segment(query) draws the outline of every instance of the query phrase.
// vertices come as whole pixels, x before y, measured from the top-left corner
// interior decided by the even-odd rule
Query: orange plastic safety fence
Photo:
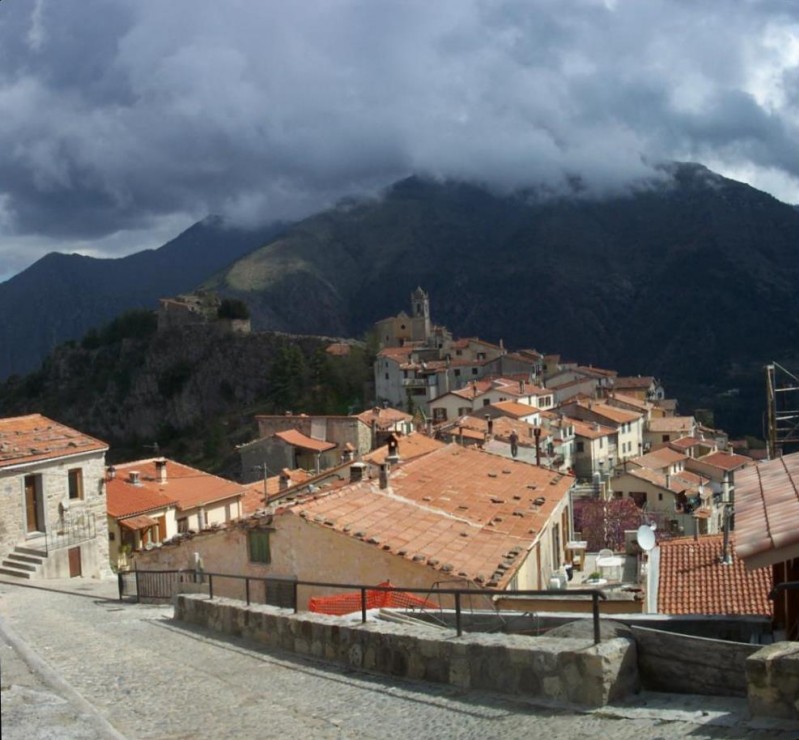
[[[421,608],[434,609],[438,606],[432,602],[409,593],[389,591],[379,591],[367,589],[365,593],[366,609],[381,608]],[[312,612],[334,615],[343,615],[362,610],[361,592],[352,592],[336,595],[310,598],[308,609]],[[391,588],[390,582],[386,581],[378,586]]]

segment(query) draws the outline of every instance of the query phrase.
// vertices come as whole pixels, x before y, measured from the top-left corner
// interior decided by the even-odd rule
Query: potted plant
[[[591,572],[586,580],[587,583],[599,583],[602,579],[600,571]]]

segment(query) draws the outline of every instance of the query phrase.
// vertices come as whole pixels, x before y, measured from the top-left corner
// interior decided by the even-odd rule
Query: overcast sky
[[[18,272],[51,250],[113,257],[158,246],[210,212],[246,223],[304,216],[350,194],[371,192],[413,172],[479,180],[506,188],[543,182],[555,187],[576,174],[600,194],[650,175],[652,162],[692,159],[771,193],[785,202],[799,203],[799,2],[728,0],[194,0],[3,0],[0,4],[0,280]]]

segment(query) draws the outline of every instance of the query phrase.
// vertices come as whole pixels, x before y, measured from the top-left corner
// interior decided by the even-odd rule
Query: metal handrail
[[[361,596],[361,623],[367,622],[366,591],[404,593],[416,593],[425,592],[424,588],[416,588],[298,580],[292,577],[278,576],[261,577],[188,570],[138,570],[132,571],[136,574],[137,588],[137,601],[139,597],[138,590],[139,576],[146,573],[159,574],[178,573],[193,574],[195,582],[203,582],[207,577],[209,588],[209,600],[214,598],[214,578],[221,579],[245,580],[245,601],[249,607],[251,593],[250,582],[262,582],[266,589],[268,582],[289,583],[293,587],[293,609],[295,613],[299,612],[297,592],[299,586],[308,586],[318,588],[331,588],[359,591]],[[461,610],[461,597],[479,594],[490,596],[515,597],[522,596],[544,596],[553,597],[590,596],[592,600],[592,611],[594,644],[600,644],[600,632],[599,599],[606,600],[607,596],[602,591],[595,589],[577,589],[565,591],[545,590],[485,590],[477,591],[473,589],[441,588],[436,590],[436,595],[449,595],[454,597],[457,636],[462,636]],[[118,577],[120,601],[123,597],[123,574],[119,573]]]
[[[48,554],[53,551],[70,547],[95,538],[96,534],[96,519],[93,512],[81,512],[78,520],[65,523],[60,529],[50,529],[45,533],[44,542],[45,553]]]

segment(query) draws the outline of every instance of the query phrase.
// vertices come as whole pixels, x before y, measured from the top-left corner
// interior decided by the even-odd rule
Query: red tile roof
[[[616,434],[617,430],[597,423],[587,422],[569,417],[565,417],[574,428],[574,435],[590,439],[595,439],[606,436]]]
[[[593,401],[581,401],[577,402],[580,407],[589,410],[593,413],[614,423],[621,424],[638,420],[642,417],[642,413],[619,408],[604,403]]]
[[[27,416],[13,417],[0,419],[0,468],[46,460],[51,460],[83,453],[108,450],[108,445],[103,442],[39,414],[32,414]]]
[[[799,550],[799,453],[792,453],[776,459],[757,463],[737,473],[735,482],[736,534],[736,553],[750,564],[763,565],[786,560],[797,555],[791,553],[790,557],[784,554],[786,549]]]
[[[541,412],[535,407],[514,401],[503,401],[492,404],[484,409],[483,414],[487,410],[492,408],[500,411],[505,416],[516,418],[521,418],[527,416],[533,415]]]
[[[628,388],[645,389],[650,387],[654,382],[654,378],[651,376],[634,376],[630,377],[616,377],[613,384],[614,388]]]
[[[530,464],[455,445],[448,446],[392,469],[388,488],[381,490],[374,479],[344,486],[334,493],[322,495],[311,501],[306,500],[287,510],[320,525],[331,527],[347,535],[378,545],[400,556],[443,571],[493,586],[505,587],[523,560],[522,556],[535,540],[573,483],[574,479]]]
[[[391,426],[399,422],[412,422],[413,416],[402,411],[391,407],[384,408],[376,407],[375,408],[367,410],[355,416],[360,420],[371,427],[376,422],[379,428],[387,426]]]
[[[154,458],[115,465],[116,477],[112,480],[107,480],[108,504],[108,514],[116,517],[151,511],[161,505],[176,504],[179,510],[185,510],[229,499],[237,499],[244,493],[242,485],[170,460],[166,461],[167,481],[160,483]],[[140,484],[136,485],[130,481],[130,471],[138,471]],[[140,507],[138,503],[146,503],[146,507]]]
[[[241,502],[242,516],[247,516],[264,507],[264,482],[262,480],[244,485],[244,495]],[[282,474],[288,477],[288,487],[298,485],[308,480],[313,476],[303,469],[285,470],[280,474],[268,477],[266,484],[266,490],[267,496],[273,496],[281,491],[280,482]]]
[[[733,556],[730,564],[720,563],[723,544],[723,535],[702,536],[697,540],[690,538],[681,538],[660,543],[660,555],[658,601],[658,613],[669,614],[756,615],[770,617],[772,612],[768,594],[771,587],[771,569],[746,570],[741,559]],[[729,551],[732,556],[733,547],[731,542]],[[737,531],[731,540],[740,535]]]
[[[413,433],[407,436],[399,435],[394,435],[398,441],[397,453],[402,461],[406,461],[414,459],[444,447],[445,443],[423,434]],[[363,461],[378,465],[384,462],[388,454],[388,448],[386,444],[363,456]]]
[[[687,460],[688,456],[680,452],[666,447],[661,448],[632,459],[631,462],[640,466],[656,470],[667,467],[679,462],[683,462]]]
[[[275,433],[274,436],[293,446],[308,450],[315,452],[322,452],[330,450],[336,447],[335,443],[325,441],[312,438],[295,429]]]
[[[752,464],[752,459],[749,457],[733,453],[718,451],[709,454],[696,459],[701,462],[706,463],[723,470],[731,471],[747,465]]]
[[[680,416],[673,417],[655,417],[649,420],[648,425],[648,431],[655,433],[671,432],[680,433],[689,433],[697,426],[694,417]]]

